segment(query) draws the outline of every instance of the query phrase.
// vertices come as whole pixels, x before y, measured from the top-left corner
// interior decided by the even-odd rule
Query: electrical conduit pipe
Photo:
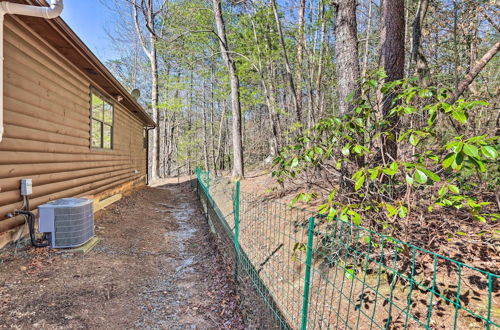
[[[4,18],[6,14],[38,17],[47,19],[51,19],[59,17],[63,9],[63,0],[50,0],[50,4],[49,7],[25,5],[14,3],[4,1],[0,2],[0,142],[1,144],[4,132],[3,116],[4,106],[4,56],[4,43],[3,39],[4,35]]]

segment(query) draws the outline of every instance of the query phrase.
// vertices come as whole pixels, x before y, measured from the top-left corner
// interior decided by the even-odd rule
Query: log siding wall
[[[4,138],[0,145],[0,229],[7,219],[6,215],[22,205],[19,187],[21,178],[33,178],[32,209],[51,200],[65,197],[97,195],[131,182],[144,183],[146,175],[146,151],[143,144],[144,123],[114,101],[113,150],[98,150],[90,148],[90,92],[93,87],[106,98],[113,100],[97,86],[83,73],[18,20],[6,16],[4,44],[5,50],[4,100],[5,104],[4,111],[5,131]]]

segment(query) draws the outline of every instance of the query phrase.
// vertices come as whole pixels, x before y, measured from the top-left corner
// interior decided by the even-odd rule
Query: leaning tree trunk
[[[360,90],[359,80],[360,76],[358,54],[357,24],[356,17],[356,0],[343,0],[336,3],[336,15],[335,34],[336,38],[335,47],[336,58],[337,90],[339,105],[339,114],[345,114],[353,110],[353,105],[347,100],[351,93],[355,98],[359,96]]]
[[[405,47],[404,32],[405,28],[404,9],[404,0],[386,0],[382,2],[381,25],[381,65],[385,70],[387,75],[386,82],[402,79],[404,77],[405,57]],[[388,118],[390,123],[387,128],[392,134],[384,135],[382,146],[384,150],[382,155],[386,161],[397,158],[397,143],[396,139],[397,133],[397,118],[392,117]],[[381,105],[383,115],[387,116],[391,110],[394,97],[394,94],[386,94],[382,96]]]
[[[223,59],[227,67],[229,76],[231,93],[232,116],[233,150],[233,170],[232,174],[234,178],[244,178],[244,172],[242,142],[241,108],[240,101],[240,85],[235,63],[232,58],[227,41],[226,34],[225,25],[222,14],[221,1],[219,0],[213,0],[213,6],[218,39],[222,56]]]
[[[498,41],[486,52],[480,60],[476,62],[465,77],[459,82],[457,87],[453,94],[447,101],[449,103],[455,103],[458,99],[464,92],[474,80],[481,71],[488,63],[500,50],[500,41]]]

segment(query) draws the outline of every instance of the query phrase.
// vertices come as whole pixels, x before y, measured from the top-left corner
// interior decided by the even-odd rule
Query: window
[[[113,141],[113,105],[105,100],[99,95],[93,92],[92,91],[91,124],[91,147],[101,149],[112,149]]]

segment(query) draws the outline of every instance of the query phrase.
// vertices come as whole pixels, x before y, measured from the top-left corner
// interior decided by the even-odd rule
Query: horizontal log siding
[[[129,112],[119,105],[115,103],[113,150],[94,150],[90,148],[90,88],[93,84],[86,76],[18,21],[8,17],[5,26],[5,108],[4,112],[5,128],[4,140],[0,144],[0,223],[5,222],[7,214],[21,206],[19,182],[23,178],[33,178],[32,209],[51,200],[66,197],[102,194],[128,182],[145,180],[146,172],[146,152],[143,145],[143,124]]]

